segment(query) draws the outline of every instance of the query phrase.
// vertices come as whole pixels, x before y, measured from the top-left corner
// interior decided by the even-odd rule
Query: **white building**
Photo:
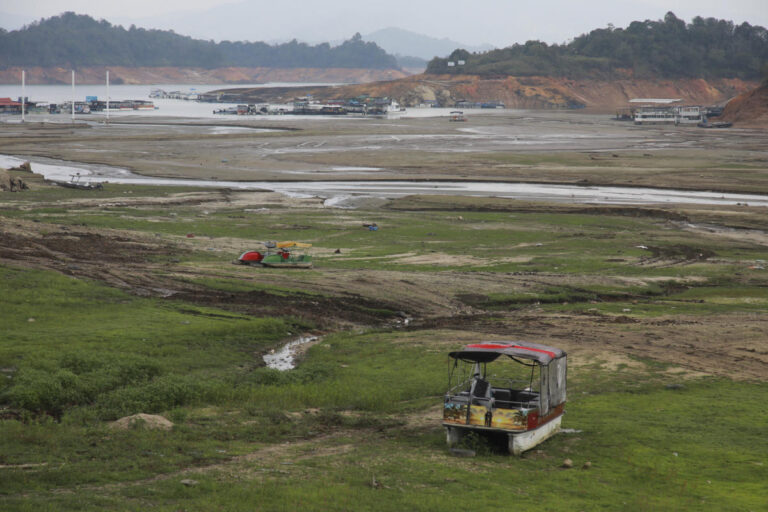
[[[704,109],[699,106],[677,106],[672,104],[682,101],[678,99],[639,98],[630,100],[631,105],[639,105],[634,109],[634,114],[633,119],[635,124],[639,125],[648,124],[673,124],[677,125],[682,124],[697,124],[703,121],[704,117]]]

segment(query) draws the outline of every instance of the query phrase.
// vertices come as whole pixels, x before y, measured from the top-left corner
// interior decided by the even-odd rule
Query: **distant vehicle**
[[[453,360],[449,374],[449,390],[445,393],[443,420],[449,447],[457,444],[465,433],[472,432],[483,434],[506,434],[508,450],[514,456],[532,448],[559,432],[566,399],[566,353],[560,349],[534,343],[505,341],[471,344],[449,354]],[[489,363],[493,363],[492,373],[487,372]]]
[[[307,254],[306,249],[312,248],[312,244],[290,241],[282,242],[262,242],[265,248],[265,252],[257,251],[247,251],[240,255],[237,262],[244,265],[250,265],[281,268],[311,268],[313,264],[311,255]]]
[[[466,117],[464,115],[462,111],[451,111],[450,114],[449,121],[454,122],[464,122],[466,121]]]

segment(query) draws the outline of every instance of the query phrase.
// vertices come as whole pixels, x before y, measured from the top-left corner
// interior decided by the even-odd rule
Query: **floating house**
[[[0,114],[21,114],[22,108],[22,103],[20,102],[14,101],[10,98],[6,97],[7,98],[0,98]]]
[[[632,118],[637,125],[650,124],[673,124],[677,125],[684,124],[697,124],[702,122],[706,117],[706,109],[700,106],[683,106],[674,104],[681,102],[681,99],[640,98],[630,100],[630,108],[632,113]],[[620,116],[617,111],[617,118]]]
[[[676,124],[698,124],[702,122],[706,119],[704,108],[699,106],[681,106],[676,108],[676,112],[677,116],[676,120]]]

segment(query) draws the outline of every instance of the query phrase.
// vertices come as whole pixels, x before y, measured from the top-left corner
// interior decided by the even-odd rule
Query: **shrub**
[[[145,357],[130,355],[112,356],[82,352],[70,352],[63,355],[53,364],[41,364],[37,367],[23,367],[18,371],[9,387],[4,394],[5,401],[15,408],[20,409],[36,414],[47,414],[59,419],[68,408],[93,404],[103,395],[118,389],[149,382],[161,373],[159,365]]]
[[[194,378],[175,375],[170,375],[157,378],[143,385],[128,387],[117,389],[101,397],[96,404],[101,419],[113,419],[123,416],[138,413],[155,413],[181,406],[199,402],[206,396],[205,387]]]

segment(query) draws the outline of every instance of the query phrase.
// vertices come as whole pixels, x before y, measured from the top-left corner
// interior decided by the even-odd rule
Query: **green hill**
[[[374,43],[363,41],[359,34],[335,47],[325,43],[312,46],[295,40],[275,46],[260,42],[205,41],[177,34],[172,31],[148,30],[132,26],[128,29],[83,15],[68,12],[58,16],[42,20],[15,31],[0,30],[0,69],[15,66],[69,67],[109,65],[135,67],[192,67],[215,68],[233,66],[241,67],[318,68],[347,68],[392,69],[398,67],[395,59]]]
[[[678,78],[728,78],[759,79],[768,59],[768,32],[764,27],[747,24],[735,25],[730,21],[696,17],[689,25],[669,11],[662,21],[634,21],[626,28],[609,27],[595,30],[576,38],[568,44],[550,46],[538,40],[484,53],[472,53],[457,49],[447,58],[434,58],[428,65],[427,72],[435,74],[471,74],[491,76],[505,75],[530,76],[558,76],[574,78],[624,76]]]

